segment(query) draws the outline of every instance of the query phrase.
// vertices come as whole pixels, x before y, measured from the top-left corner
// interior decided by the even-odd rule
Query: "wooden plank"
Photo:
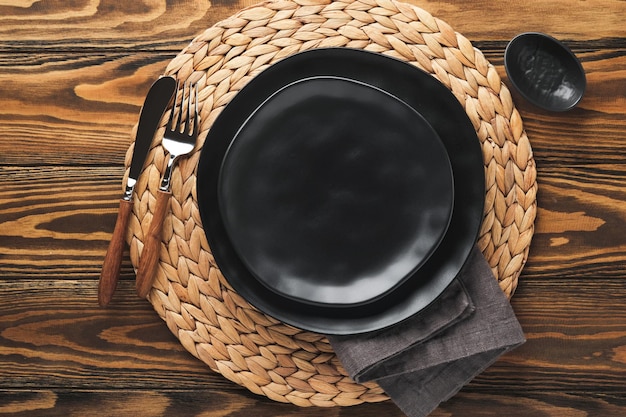
[[[626,218],[626,174],[624,165],[619,163],[600,163],[578,160],[576,164],[567,169],[558,168],[559,161],[538,159],[539,177],[538,210],[536,224],[536,232],[533,238],[529,260],[523,272],[531,277],[552,278],[556,277],[583,278],[607,277],[624,278],[623,266],[626,260],[626,237],[623,233],[623,225]],[[594,150],[590,149],[588,154],[594,154]]]
[[[105,409],[107,415],[141,417],[170,416],[237,417],[252,415],[256,417],[351,417],[406,417],[392,402],[366,404],[352,407],[316,408],[299,408],[289,404],[274,403],[266,398],[240,392],[236,393],[212,390],[193,389],[187,390],[128,390],[96,391],[39,389],[31,391],[0,391],[0,411],[17,417],[79,416],[83,417],[102,416]],[[517,417],[540,416],[557,417],[588,416],[621,417],[626,410],[624,397],[611,393],[596,394],[592,393],[571,394],[566,392],[532,392],[516,394],[499,392],[485,393],[468,392],[464,390],[432,413],[430,417],[489,417],[498,416]],[[593,414],[589,414],[588,410],[593,410]]]
[[[83,165],[107,164],[122,167],[126,150],[133,139],[131,130],[138,118],[140,108],[151,84],[162,73],[173,54],[153,54],[131,55],[102,53],[101,58],[92,62],[89,58],[99,54],[95,53],[84,60],[80,59],[68,64],[67,68],[52,72],[44,66],[37,66],[32,70],[22,66],[20,73],[0,72],[0,95],[3,99],[3,105],[0,111],[0,122],[6,130],[8,136],[0,144],[0,164],[5,165],[16,164],[25,165],[58,165],[62,164]],[[63,60],[73,60],[76,54],[64,55]]]
[[[0,145],[0,164],[23,164],[26,153],[30,164],[121,164],[125,149],[131,141],[131,128],[136,122],[141,104],[151,82],[163,72],[168,62],[193,38],[216,21],[226,17],[249,2],[231,1],[212,8],[196,4],[198,15],[186,11],[187,3],[175,4],[166,9],[128,6],[125,2],[97,7],[91,2],[79,2],[70,6],[62,2],[33,3],[3,2],[0,9],[0,95],[3,99],[0,121],[9,135]],[[626,44],[619,34],[625,32],[620,20],[619,27],[613,26],[617,12],[626,10],[623,2],[605,1],[601,9],[596,4],[580,3],[568,15],[549,14],[550,10],[562,10],[567,2],[563,1],[528,3],[529,19],[547,19],[546,25],[556,25],[552,33],[565,36],[578,25],[585,28],[599,18],[595,39],[568,42],[579,55],[588,74],[588,92],[577,110],[564,114],[544,115],[514,92],[514,98],[521,112],[536,154],[567,162],[583,154],[588,158],[598,155],[611,160],[622,160],[625,152],[621,135],[625,122],[619,112],[626,106],[624,68],[626,64]],[[463,34],[463,22],[472,22],[471,27],[481,27],[477,23],[485,20],[506,27],[506,32],[489,30],[469,36],[496,66],[501,76],[506,80],[501,55],[514,27],[507,17],[513,13],[518,24],[517,12],[504,4],[479,1],[464,6],[463,21],[450,23]],[[458,6],[448,2],[416,2],[436,14],[458,15]],[[612,151],[609,156],[595,152],[586,155],[583,139],[591,134],[599,136],[596,146],[601,151]],[[562,19],[568,23],[561,33],[556,30]],[[175,26],[162,24],[165,18],[178,21]],[[587,19],[577,21],[570,14],[579,13]],[[490,18],[485,10],[496,12],[499,19]],[[100,30],[93,36],[93,25]],[[546,27],[536,24],[537,31]]]
[[[347,408],[340,407],[328,408],[300,408],[293,405],[273,402],[266,398],[247,393],[243,391],[227,392],[210,389],[192,388],[183,390],[129,390],[117,391],[51,390],[47,389],[32,391],[0,391],[0,412],[7,412],[16,417],[26,416],[32,417],[56,415],[61,416],[74,415],[84,417],[101,416],[106,409],[106,415],[141,417],[175,416],[236,417],[240,416],[271,417],[314,417],[323,416],[328,417],[353,416],[372,417],[384,415],[390,417],[405,417],[392,402],[370,404]]]
[[[122,188],[123,165],[115,166],[18,166],[0,167],[0,176],[8,179],[0,191],[0,279],[20,279],[25,276],[43,279],[97,279],[113,228]],[[525,267],[523,279],[584,278],[623,278],[626,274],[626,235],[622,232],[626,214],[626,166],[618,163],[601,164],[581,159],[585,156],[581,150],[579,163],[568,170],[559,169],[559,161],[539,159],[539,208],[529,261]],[[123,279],[135,279],[126,253],[123,266]]]
[[[131,284],[124,281],[110,309],[96,307],[95,284],[87,282],[47,281],[0,282],[0,339],[0,411],[14,415],[69,415],[70,410],[84,416],[99,415],[103,407],[120,415],[151,416],[183,413],[187,415],[236,416],[253,409],[257,416],[317,415],[340,416],[403,416],[391,402],[346,408],[299,408],[257,396],[212,372],[183,349],[145,301],[137,299]],[[527,335],[529,342],[503,358],[463,389],[461,393],[442,405],[432,416],[490,416],[493,410],[512,417],[534,415],[569,416],[592,409],[605,416],[621,416],[626,410],[625,360],[626,344],[626,313],[620,306],[626,294],[626,287],[621,280],[595,281],[552,281],[526,280],[520,287],[513,303]]]
[[[225,0],[218,3],[219,7],[213,7],[211,2],[203,0],[195,1],[154,2],[148,1],[131,2],[123,1],[80,0],[71,2],[61,0],[41,1],[8,0],[0,2],[0,44],[13,45],[18,38],[20,44],[31,42],[38,43],[56,39],[66,39],[68,43],[79,45],[89,45],[94,38],[106,39],[111,45],[123,46],[133,42],[128,39],[139,38],[148,46],[157,39],[170,39],[197,32],[229,16],[241,8],[253,3],[249,0]]]
[[[183,46],[182,44],[171,51],[145,52],[100,49],[78,50],[55,52],[55,57],[40,58],[53,61],[57,68],[37,62],[6,66],[0,73],[0,95],[3,99],[3,105],[0,109],[0,120],[6,132],[5,140],[0,142],[0,164],[5,165],[65,165],[88,165],[99,164],[122,165],[125,152],[132,140],[132,128],[137,121],[140,108],[150,85],[165,69],[168,63]],[[514,100],[520,112],[537,158],[552,159],[570,164],[586,162],[602,163],[625,160],[626,148],[622,135],[626,124],[620,112],[626,105],[626,79],[623,75],[623,69],[626,65],[626,46],[605,52],[617,56],[609,59],[591,52],[580,53],[588,74],[588,90],[578,108],[565,114],[547,114],[539,111],[513,91]],[[491,52],[502,78],[507,82],[501,62],[502,48]],[[0,61],[11,61],[13,53],[0,53]],[[598,138],[591,149],[584,139],[591,136]]]
[[[145,300],[139,299],[135,294],[133,281],[122,281],[109,309],[97,307],[95,280],[0,280],[0,375],[0,389],[39,387],[99,390],[104,389],[202,389],[238,390],[236,386],[213,372],[204,364],[186,352]],[[509,393],[534,391],[626,393],[626,310],[622,307],[626,295],[626,280],[554,280],[544,281],[531,279],[522,282],[513,300],[513,306],[523,327],[528,340],[523,346],[506,355],[469,385],[468,389],[485,393],[496,391]]]
[[[60,0],[43,2],[12,0],[6,0],[0,3],[0,42],[11,44],[14,39],[38,41],[53,37],[71,39],[78,44],[94,37],[94,30],[98,32],[98,36],[125,45],[133,34],[146,41],[199,31],[247,6],[257,4],[256,0],[193,1],[158,2],[90,1],[86,0],[67,2]],[[480,0],[459,3],[453,0],[407,0],[445,21],[455,29],[471,39],[496,39],[509,38],[522,31],[544,31],[569,39],[585,40],[619,36],[623,37],[626,33],[623,23],[626,6],[622,0],[611,0],[573,3],[569,0],[556,0],[548,2],[541,0],[528,0],[511,8],[511,3]]]
[[[623,16],[626,11],[626,5],[618,0],[595,2],[572,2],[568,0],[559,0],[547,2],[539,0],[529,0],[522,3],[498,2],[487,0],[480,0],[469,2],[460,2],[453,0],[437,1],[425,0],[409,0],[408,2],[428,10],[432,14],[450,24],[454,29],[470,39],[509,39],[521,32],[530,31],[546,32],[563,39],[591,40],[604,37],[625,36],[626,30],[619,16]]]
[[[0,192],[0,246],[2,253],[0,260],[0,279],[8,279],[37,276],[47,280],[61,277],[65,279],[80,279],[86,276],[93,278],[99,275],[100,266],[113,229],[117,207],[122,188],[123,166],[113,168],[105,167],[28,167],[0,167],[0,177],[10,179]],[[130,270],[130,263],[126,260],[123,273],[128,274]]]

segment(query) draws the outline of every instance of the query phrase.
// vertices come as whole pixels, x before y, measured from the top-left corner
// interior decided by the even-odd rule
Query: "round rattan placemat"
[[[262,3],[245,9],[201,33],[170,62],[164,73],[198,85],[201,120],[198,147],[189,158],[179,161],[172,180],[171,209],[163,225],[163,239],[157,276],[148,300],[185,348],[216,372],[256,393],[278,401],[304,406],[343,406],[382,401],[388,398],[376,383],[357,384],[347,375],[324,336],[291,327],[261,313],[234,292],[217,267],[203,232],[195,194],[195,171],[201,146],[212,123],[226,104],[251,78],[271,64],[296,52],[319,47],[347,47],[367,49],[403,59],[432,74],[453,92],[465,109],[475,128],[483,150],[486,179],[485,211],[478,244],[506,296],[512,296],[528,254],[536,212],[536,169],[530,144],[508,90],[494,68],[470,42],[444,22],[415,6],[390,0],[280,0]],[[135,188],[137,193],[130,222],[128,238],[132,263],[136,266],[151,219],[165,155],[160,143],[164,130],[163,125],[155,137],[146,167]],[[130,161],[132,145],[127,153],[126,166]]]

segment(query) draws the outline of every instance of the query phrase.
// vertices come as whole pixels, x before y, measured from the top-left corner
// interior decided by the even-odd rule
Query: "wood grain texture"
[[[125,251],[118,291],[108,309],[97,307],[97,283],[102,261],[112,233],[122,185],[123,164],[143,99],[154,79],[163,72],[168,62],[198,33],[254,1],[123,1],[119,0],[37,1],[0,0],[0,123],[3,135],[0,147],[0,337],[0,414],[23,416],[85,416],[98,415],[167,416],[403,416],[390,402],[346,408],[298,408],[257,396],[215,374],[186,352],[145,300],[135,296],[133,271]],[[565,0],[513,2],[409,0],[450,24],[480,48],[506,82],[502,56],[507,41],[520,31],[541,30],[564,40],[580,56],[588,78],[588,90],[579,107],[565,114],[551,114],[538,110],[513,93],[533,147],[539,173],[539,208],[533,245],[513,302],[529,342],[496,363],[435,412],[432,416],[597,416],[620,417],[626,414],[626,165],[626,27],[626,2],[618,0],[578,1]]]
[[[239,415],[252,407],[267,407],[268,415],[288,415],[298,409],[298,415],[318,415],[313,411],[275,403],[252,394],[211,371],[186,352],[146,303],[135,296],[133,282],[121,283],[117,296],[106,310],[98,307],[93,283],[88,281],[49,281],[25,279],[21,281],[6,281],[0,284],[0,363],[0,406],[8,401],[1,396],[19,387],[47,390],[40,397],[22,392],[25,403],[83,395],[90,401],[105,401],[100,391],[137,391],[121,403],[131,405],[134,394],[137,401],[163,401],[167,404],[179,401],[182,392],[195,396],[194,406],[197,413],[215,411],[214,397],[222,398],[220,404],[231,401],[241,407],[226,415]],[[626,284],[623,280],[577,281],[572,282],[528,280],[521,282],[513,304],[529,341],[503,358],[463,389],[462,395],[443,407],[457,415],[469,405],[479,415],[494,415],[480,412],[479,402],[484,401],[504,404],[502,409],[516,415],[515,407],[521,405],[528,413],[567,404],[569,398],[585,406],[606,402],[599,410],[626,406],[626,386],[622,383],[626,369],[626,310],[622,308],[626,292]],[[387,404],[349,408],[357,415],[373,416],[382,411],[394,413],[394,405]],[[324,409],[324,415],[353,415],[343,411]],[[593,392],[602,394],[605,400],[591,398]],[[12,404],[16,410],[27,405]],[[576,411],[571,404],[564,408]],[[155,410],[144,410],[148,415]]]
[[[114,227],[120,192],[122,188],[123,157],[119,166],[0,167],[0,175],[10,179],[0,191],[0,248],[3,279],[19,279],[24,273],[33,278],[47,279],[51,277],[80,279],[98,275]],[[524,271],[524,279],[540,278],[545,279],[571,277],[621,278],[626,275],[626,236],[622,230],[626,214],[626,167],[620,164],[600,164],[583,160],[582,156],[577,164],[564,169],[540,159],[539,213],[529,259]],[[126,253],[122,267],[122,279],[135,279]],[[591,149],[588,158],[595,158]]]
[[[161,232],[166,213],[170,205],[171,192],[159,190],[156,199],[155,210],[147,233],[145,237],[145,241],[140,260],[136,273],[136,287],[137,293],[140,298],[146,298],[152,287],[156,274],[156,270],[158,265],[162,239]]]
[[[106,393],[89,391],[57,391],[45,390],[29,392],[6,392],[5,398],[13,398],[6,408],[14,410],[24,410],[13,415],[32,417],[56,415],[83,417],[101,416],[103,409],[109,410],[117,416],[128,416],[145,417],[177,415],[204,417],[248,417],[252,409],[254,415],[280,417],[294,416],[311,417],[315,416],[342,417],[353,415],[367,417],[383,416],[390,417],[403,417],[402,413],[391,404],[369,404],[349,408],[320,409],[316,408],[298,409],[290,405],[281,404],[277,406],[268,400],[237,395],[230,395],[222,391],[206,391],[202,394],[212,399],[208,404],[197,401],[197,393],[186,391],[142,391],[128,390],[123,393],[117,392]],[[542,417],[562,417],[591,415],[606,416],[619,416],[622,409],[623,400],[611,394],[601,396],[561,394],[551,396],[537,392],[524,395],[488,394],[466,393],[462,392],[433,413],[431,417],[493,417],[504,415],[511,417],[526,417],[530,415]],[[591,409],[596,414],[585,414],[578,411]],[[498,409],[507,414],[494,414],[492,409]]]
[[[107,306],[111,300],[117,286],[121,270],[121,266],[125,243],[126,233],[130,214],[132,210],[132,204],[131,200],[121,199],[115,225],[111,239],[103,262],[99,281],[98,296],[99,306]]]
[[[228,393],[221,390],[207,390],[202,392],[183,390],[131,390],[108,392],[81,390],[45,390],[26,391],[0,391],[0,412],[11,409],[11,415],[18,417],[36,417],[53,415],[75,417],[100,417],[105,409],[114,416],[147,417],[167,416],[228,417],[266,416],[279,417],[344,417],[351,416],[374,417],[378,416],[397,417],[405,416],[393,404],[385,403],[361,405],[349,408],[297,408],[292,405],[281,404],[277,405],[266,399],[249,395]],[[491,394],[462,392],[433,412],[430,417],[495,417],[503,415],[510,417],[527,417],[531,415],[540,417],[619,416],[623,408],[623,398],[611,393],[598,396],[591,393],[580,394],[531,392],[520,395],[495,392]],[[198,401],[199,396],[209,399],[205,401]],[[593,410],[590,414],[579,410]],[[494,413],[494,408],[503,414]]]
[[[134,33],[134,37],[149,43],[157,37],[164,38],[171,35],[186,36],[192,29],[200,30],[234,13],[238,9],[254,4],[255,0],[237,0],[147,1],[126,2],[118,0],[81,0],[68,3],[62,0],[35,1],[5,0],[0,3],[0,41],[10,44],[16,43],[15,39],[38,42],[42,39],[40,27],[54,37],[69,39],[70,43],[82,44],[86,38],[93,39],[95,29],[99,36],[121,45],[129,43],[128,33]],[[622,0],[588,1],[555,0],[548,2],[540,0],[529,0],[521,4],[483,0],[464,2],[453,0],[409,0],[405,2],[417,5],[451,24],[455,29],[472,39],[479,35],[484,39],[506,39],[518,32],[530,30],[561,33],[566,38],[585,40],[614,37],[623,37],[626,33],[622,17],[626,7]]]

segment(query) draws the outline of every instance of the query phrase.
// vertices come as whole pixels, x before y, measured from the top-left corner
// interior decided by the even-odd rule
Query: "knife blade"
[[[104,259],[98,286],[98,301],[101,307],[109,304],[117,286],[120,272],[126,231],[130,214],[132,210],[132,198],[135,185],[142,170],[154,136],[165,111],[172,100],[176,87],[176,80],[169,76],[163,76],[154,82],[150,88],[143,105],[140,114],[128,178],[125,186],[125,190],[121,198],[116,222],[110,243]]]

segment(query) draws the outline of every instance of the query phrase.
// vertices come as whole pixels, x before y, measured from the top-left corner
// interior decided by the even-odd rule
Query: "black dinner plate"
[[[364,303],[383,296],[409,278],[432,254],[447,230],[453,207],[453,181],[450,163],[445,148],[434,130],[413,108],[382,90],[350,79],[323,76],[299,80],[282,88],[272,95],[245,121],[225,154],[218,182],[218,203],[226,232],[238,256],[255,278],[271,290],[303,302],[331,305],[346,305]]]
[[[375,53],[350,48],[327,48],[301,52],[278,62],[256,76],[231,100],[211,127],[202,149],[197,172],[197,194],[203,226],[212,252],[223,274],[237,292],[255,306],[271,316],[300,328],[327,334],[353,334],[376,330],[395,324],[422,310],[435,300],[453,280],[465,262],[476,239],[482,218],[484,199],[484,173],[481,148],[473,127],[462,107],[450,91],[430,75],[405,62]],[[385,291],[374,291],[374,297],[365,296],[355,302],[341,303],[329,302],[324,297],[312,298],[280,289],[260,280],[241,257],[241,246],[233,244],[220,209],[220,179],[229,149],[248,120],[272,96],[289,85],[313,77],[334,77],[353,81],[380,90],[404,102],[423,117],[434,130],[444,145],[452,168],[454,201],[448,227],[435,250],[408,275],[397,280]],[[377,248],[370,248],[367,256],[377,257]],[[370,224],[375,225],[377,218],[371,218]]]

